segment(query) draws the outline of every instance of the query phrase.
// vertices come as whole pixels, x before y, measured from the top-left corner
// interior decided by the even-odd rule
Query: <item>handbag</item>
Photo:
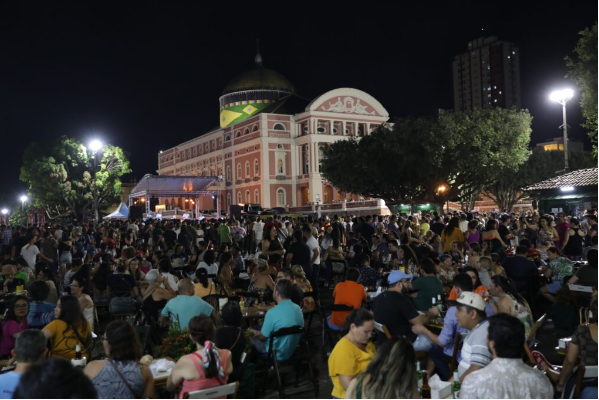
[[[143,397],[136,392],[135,392],[129,383],[113,361],[112,359],[107,359],[107,360],[115,370],[125,385],[133,395],[135,399],[139,399]]]

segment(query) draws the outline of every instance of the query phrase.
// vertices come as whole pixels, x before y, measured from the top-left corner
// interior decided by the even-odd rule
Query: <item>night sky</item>
[[[469,2],[465,1],[373,2],[219,2],[179,1],[109,2],[13,1],[0,4],[0,136],[2,143],[0,199],[15,199],[27,186],[18,180],[23,151],[31,141],[65,135],[86,141],[93,136],[123,148],[130,156],[133,172],[129,180],[157,170],[157,152],[198,136],[218,125],[218,99],[228,80],[252,67],[258,37],[265,66],[283,74],[293,83],[299,95],[311,99],[331,89],[351,86],[375,96],[393,117],[436,115],[438,109],[453,109],[452,62],[455,55],[467,49],[467,42],[484,35],[515,43],[520,49],[522,104],[533,116],[533,143],[561,135],[561,107],[547,100],[551,89],[575,85],[564,78],[566,71],[564,56],[571,54],[579,37],[577,33],[597,21],[597,2],[587,0],[556,3],[524,1]],[[567,107],[571,139],[587,141],[577,96]]]

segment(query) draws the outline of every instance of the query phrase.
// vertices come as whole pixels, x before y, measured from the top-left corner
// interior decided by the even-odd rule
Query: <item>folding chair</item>
[[[530,365],[535,366],[536,362],[532,354],[531,348],[534,346],[536,338],[536,334],[538,330],[544,322],[548,314],[543,314],[535,323],[532,328],[524,344],[524,349],[526,357],[524,361],[530,363]]]
[[[325,333],[329,340],[329,343],[331,347],[331,352],[334,347],[336,343],[339,339],[339,335],[341,330],[337,331],[333,331],[329,326],[326,318],[324,312],[321,311],[322,325],[322,346],[323,356],[326,356]],[[326,308],[331,310],[331,313],[335,311],[348,311],[350,312],[354,310],[354,307],[350,305],[340,304],[334,304]],[[333,342],[333,332],[335,336],[335,340]],[[322,310],[324,308],[319,308]]]
[[[377,331],[383,334],[384,334],[387,339],[391,339],[392,337],[386,325],[379,323],[375,321],[374,326]]]
[[[282,328],[271,334],[269,338],[269,354],[272,365],[277,378],[277,382],[279,394],[279,399],[284,397],[283,381],[281,375],[284,369],[296,373],[295,387],[298,387],[300,372],[301,372],[300,365],[305,362],[308,366],[315,396],[313,397],[318,398],[319,394],[319,389],[318,384],[311,362],[311,358],[309,349],[305,340],[303,327],[297,326]],[[276,350],[274,347],[274,339],[290,335],[300,335],[300,340],[296,349],[292,357],[286,360],[278,360]]]
[[[238,381],[224,385],[218,386],[213,388],[200,390],[192,392],[185,392],[183,395],[183,399],[208,399],[217,398],[225,396],[229,398],[236,398],[239,387],[239,383]]]
[[[450,369],[450,374],[454,374],[452,373],[457,369],[458,365],[457,358],[458,360],[458,355],[461,348],[463,337],[461,336],[463,335],[458,332],[456,332],[453,339],[454,346],[450,363],[449,367]]]

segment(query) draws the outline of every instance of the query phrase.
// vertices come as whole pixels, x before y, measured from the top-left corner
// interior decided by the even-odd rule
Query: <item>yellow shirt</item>
[[[427,235],[426,234],[430,229],[430,225],[428,223],[424,222],[420,224],[421,234],[423,236]]]
[[[202,298],[211,294],[217,294],[216,288],[214,283],[212,282],[208,282],[208,287],[206,288],[200,283],[196,283],[194,286],[194,292],[195,296]]]
[[[79,342],[81,346],[83,355],[89,359],[89,354],[85,349],[87,344],[83,343],[80,343],[76,334],[70,326],[67,330],[67,324],[65,321],[57,319],[48,324],[45,328],[53,334],[51,341],[51,356],[54,358],[62,358],[71,359],[75,357],[75,348]],[[77,328],[79,336],[85,341],[91,336],[91,329],[88,321],[84,319],[85,329]]]
[[[332,352],[328,360],[329,374],[332,380],[333,386],[332,396],[339,398],[345,398],[346,391],[342,386],[338,375],[355,376],[365,371],[369,363],[375,357],[376,349],[373,343],[369,341],[365,352],[358,348],[343,336],[338,342]]]
[[[444,253],[449,252],[451,249],[451,242],[456,241],[463,244],[465,240],[464,236],[460,229],[458,228],[454,228],[453,232],[448,237],[445,233],[445,228],[443,231],[441,235],[441,240],[444,244],[444,250],[443,248]]]

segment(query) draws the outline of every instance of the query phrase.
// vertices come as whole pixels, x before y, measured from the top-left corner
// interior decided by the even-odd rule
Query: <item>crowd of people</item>
[[[240,220],[153,220],[60,223],[23,227],[1,227],[2,252],[0,357],[17,368],[0,376],[0,398],[47,397],[41,384],[54,379],[53,390],[76,396],[106,398],[156,397],[153,374],[140,360],[145,351],[132,324],[155,327],[152,345],[159,345],[169,327],[187,330],[195,349],[178,359],[165,387],[178,395],[245,379],[248,352],[253,362],[267,364],[271,353],[281,362],[293,357],[303,334],[271,338],[279,329],[305,326],[307,316],[319,310],[325,326],[336,338],[328,358],[328,371],[333,387],[331,395],[337,398],[404,398],[427,395],[424,378],[438,376],[441,381],[461,382],[460,398],[551,398],[555,392],[572,393],[577,365],[597,365],[597,214],[590,212],[580,218],[531,212],[481,215],[457,213],[437,214],[317,218],[244,217]],[[576,328],[562,369],[555,367],[537,352],[539,363],[534,369],[523,362],[524,345],[538,316],[548,312],[556,323],[568,319],[562,308],[582,305],[591,309],[590,324]],[[248,307],[266,305],[264,316],[245,324],[243,314]],[[597,398],[597,379],[584,382],[583,396]],[[595,288],[594,296],[570,292],[568,283]],[[320,301],[332,296],[333,310],[327,317]],[[105,307],[111,322],[105,325],[98,316],[98,308]],[[71,364],[82,357],[89,361],[83,370]],[[98,360],[95,343],[103,342]],[[449,368],[456,353],[456,372]],[[75,389],[69,382],[81,382]],[[218,299],[229,299],[223,306]]]

